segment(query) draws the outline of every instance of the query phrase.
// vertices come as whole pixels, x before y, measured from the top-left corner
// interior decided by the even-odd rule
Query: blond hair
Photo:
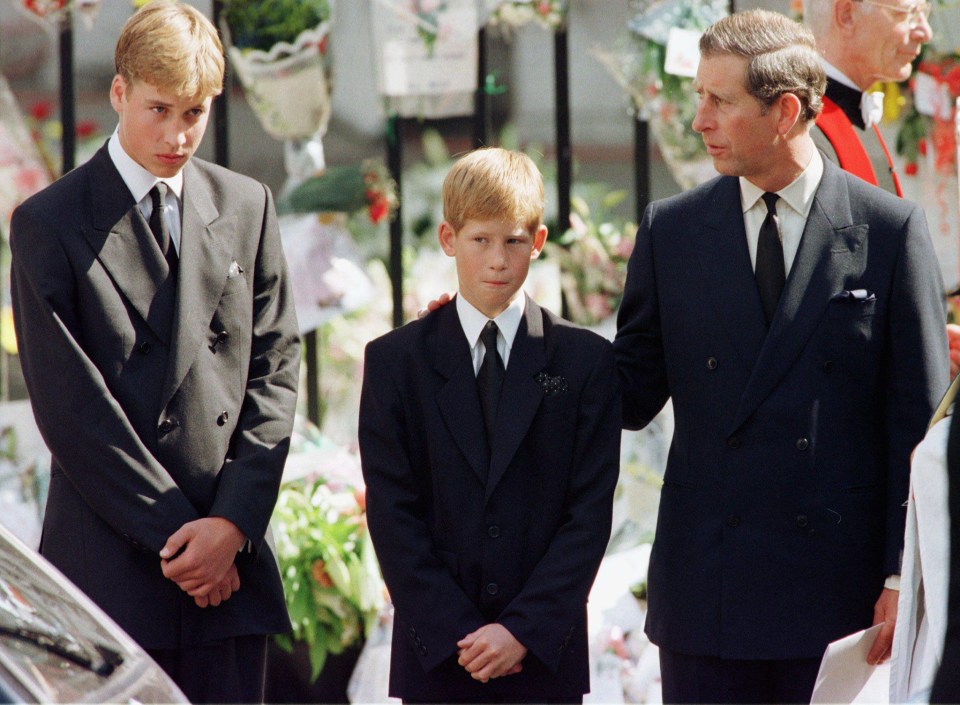
[[[802,119],[808,122],[814,120],[822,109],[822,98],[826,85],[826,78],[813,35],[809,29],[779,13],[759,9],[741,12],[725,17],[709,27],[701,37],[699,47],[702,56],[731,55],[747,58],[748,64],[745,79],[746,90],[763,106],[764,111],[785,93],[793,93],[803,106]]]
[[[190,5],[170,0],[153,0],[129,18],[123,27],[115,49],[116,72],[128,83],[141,81],[183,97],[206,97],[219,95],[223,89],[224,61],[223,46],[213,25],[204,15]]]
[[[541,174],[532,160],[525,154],[500,148],[481,148],[468,153],[457,160],[445,178],[442,189],[443,217],[455,230],[459,230],[470,219],[494,219],[504,222],[521,224],[532,235],[542,224],[544,208],[544,188]]]

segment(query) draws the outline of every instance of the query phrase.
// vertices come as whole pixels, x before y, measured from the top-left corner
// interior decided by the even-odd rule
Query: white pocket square
[[[232,278],[244,272],[243,268],[234,260],[230,265],[228,271],[228,278]]]

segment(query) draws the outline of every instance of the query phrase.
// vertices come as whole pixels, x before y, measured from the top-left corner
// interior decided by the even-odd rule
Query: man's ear
[[[778,133],[783,136],[789,134],[802,119],[803,106],[801,101],[795,94],[787,92],[780,95],[775,102],[773,108],[777,109],[779,114],[778,121]]]
[[[535,233],[533,239],[533,249],[531,255],[531,260],[537,258],[541,252],[545,244],[548,233],[547,225],[541,224]]]
[[[834,0],[832,10],[832,21],[835,26],[841,29],[842,32],[847,33],[857,30],[855,16],[853,5],[856,0]]]
[[[456,253],[456,232],[452,226],[447,220],[441,222],[438,231],[438,239],[442,250],[447,256],[454,257]]]

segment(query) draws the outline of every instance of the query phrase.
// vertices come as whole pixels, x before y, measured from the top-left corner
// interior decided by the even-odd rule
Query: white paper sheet
[[[811,704],[840,703],[868,703],[881,704],[889,702],[888,686],[890,669],[889,661],[876,667],[867,663],[866,657],[882,625],[878,624],[868,629],[858,632],[829,644],[823,657],[811,700]]]

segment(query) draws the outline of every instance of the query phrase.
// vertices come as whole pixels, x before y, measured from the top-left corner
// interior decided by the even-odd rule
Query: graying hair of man
[[[783,94],[792,92],[800,101],[803,109],[801,116],[805,123],[814,120],[822,109],[822,98],[826,85],[826,78],[812,33],[800,24],[781,14],[765,10],[750,10],[725,17],[709,27],[700,39],[699,46],[702,58],[720,55],[733,55],[748,59],[745,83],[748,93],[758,100],[764,113]]]

